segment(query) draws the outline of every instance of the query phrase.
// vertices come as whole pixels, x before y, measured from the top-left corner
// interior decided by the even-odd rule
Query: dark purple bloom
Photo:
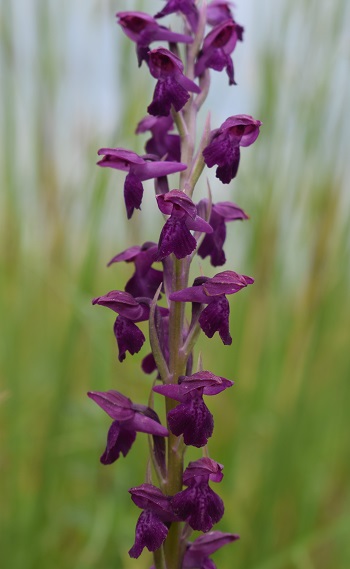
[[[174,128],[174,124],[171,115],[164,117],[160,117],[148,116],[141,120],[138,125],[136,131],[137,134],[149,131],[152,133],[152,137],[146,142],[145,149],[147,153],[155,155],[162,159],[164,156],[167,161],[176,161],[180,162],[181,153],[180,142],[180,136],[175,134],[169,134],[169,131]]]
[[[152,552],[160,548],[167,536],[168,532],[168,525],[176,519],[171,507],[170,498],[163,495],[160,489],[150,484],[142,484],[141,486],[129,489],[129,491],[135,504],[140,508],[144,510],[139,517],[136,528],[134,545],[129,552],[130,557],[134,558],[138,558],[145,547]]]
[[[157,18],[160,18],[175,12],[180,12],[185,15],[194,33],[197,29],[199,17],[199,13],[194,1],[195,0],[169,0],[164,8],[154,16]]]
[[[212,234],[206,234],[198,250],[198,255],[204,259],[205,257],[210,256],[212,266],[220,266],[227,262],[223,248],[226,238],[226,223],[230,221],[248,219],[247,215],[242,209],[232,202],[220,202],[212,205],[209,222],[213,230]],[[198,213],[207,211],[209,204],[209,199],[204,199],[197,205]]]
[[[124,290],[135,297],[146,297],[153,298],[155,293],[162,282],[163,278],[163,272],[152,268],[152,264],[155,262],[158,248],[156,244],[151,242],[146,242],[142,247],[136,246],[129,248],[121,253],[112,258],[108,265],[109,266],[114,263],[123,261],[128,262],[133,262],[135,266],[135,271],[132,277],[127,283]]]
[[[142,157],[131,151],[120,148],[103,148],[98,151],[98,155],[105,155],[97,164],[102,167],[109,167],[127,172],[124,187],[124,196],[128,219],[130,219],[135,209],[140,209],[143,195],[143,188],[142,181],[166,176],[170,174],[182,171],[186,169],[186,165],[178,162],[162,161],[151,161],[149,156]]]
[[[195,530],[206,532],[210,531],[213,526],[222,518],[224,511],[224,504],[220,497],[211,489],[206,481],[200,480],[194,482],[190,487],[172,497],[172,506],[175,514],[184,521],[187,521],[191,528]]]
[[[237,115],[228,118],[217,130],[213,132],[213,137],[209,145],[204,149],[203,154],[206,165],[210,168],[217,164],[216,175],[222,182],[227,184],[236,176],[238,169],[240,157],[240,146],[250,146],[258,138],[261,122],[248,115]]]
[[[140,301],[127,292],[121,291],[111,291],[105,295],[93,299],[92,303],[101,305],[109,308],[119,314],[114,325],[114,332],[117,342],[119,350],[119,362],[125,359],[127,350],[132,355],[139,352],[145,340],[144,335],[134,323],[148,320],[149,316],[149,299],[141,297]]]
[[[216,275],[212,278],[202,277],[195,281],[195,285],[179,291],[170,294],[170,300],[181,302],[189,302],[208,305],[201,313],[199,319],[199,323],[204,333],[210,338],[218,331],[222,340],[225,345],[229,345],[233,342],[229,332],[229,304],[225,295],[239,292],[241,289],[254,282],[252,278],[247,276],[238,274],[233,271],[224,271]]]
[[[149,68],[152,76],[158,80],[155,89],[152,102],[148,107],[149,114],[156,116],[169,116],[172,104],[177,112],[181,110],[186,103],[190,99],[189,91],[199,93],[200,89],[195,83],[183,74],[184,67],[181,59],[167,49],[162,48],[158,48],[149,52]]]
[[[189,230],[211,233],[213,228],[203,219],[197,215],[197,210],[195,205],[189,197],[183,192],[179,190],[173,190],[165,194],[161,194],[157,196],[157,201],[160,211],[166,215],[170,215],[163,228],[159,239],[157,260],[161,260],[173,253],[179,260],[190,254],[196,249],[197,242]]]
[[[195,75],[200,76],[209,68],[213,69],[217,71],[221,71],[225,68],[228,76],[230,85],[235,84],[233,63],[230,55],[235,49],[237,41],[241,38],[242,32],[242,28],[232,20],[226,20],[217,26],[208,34],[204,40],[202,49],[199,54],[197,62],[195,66]]]
[[[130,39],[136,43],[136,48],[139,66],[141,65],[143,60],[147,61],[148,57],[149,45],[155,41],[166,41],[174,43],[179,42],[188,43],[192,43],[193,39],[190,36],[173,32],[164,26],[160,26],[154,18],[148,14],[143,12],[131,12],[128,11],[115,14],[119,19],[118,24],[120,24],[124,32]]]
[[[130,449],[136,437],[136,432],[142,432],[150,434],[157,437],[164,437],[169,435],[167,429],[160,424],[157,414],[151,409],[145,406],[133,404],[131,400],[120,393],[113,390],[105,392],[88,392],[88,396],[93,400],[114,420],[108,432],[106,449],[100,459],[103,464],[110,464],[116,461],[121,453],[126,456]]]
[[[218,531],[213,531],[199,537],[190,544],[189,545],[186,551],[183,562],[182,569],[216,569],[216,565],[212,561],[209,556],[228,543],[238,540],[239,536],[236,534],[225,533]]]
[[[168,413],[167,418],[170,429],[177,436],[183,435],[185,444],[200,447],[204,446],[212,435],[214,424],[213,417],[203,400],[203,395],[214,395],[233,385],[233,382],[222,377],[216,376],[208,371],[202,371],[188,376],[181,376],[179,379],[179,384],[170,384],[155,386],[152,390],[165,396],[180,402],[177,406]]]

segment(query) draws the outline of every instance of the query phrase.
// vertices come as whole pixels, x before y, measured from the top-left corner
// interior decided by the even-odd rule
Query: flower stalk
[[[211,530],[224,514],[224,503],[209,484],[221,482],[223,466],[210,457],[207,440],[213,435],[214,419],[206,403],[207,396],[215,396],[232,386],[233,382],[204,369],[202,359],[199,355],[197,368],[193,369],[196,343],[201,332],[211,339],[217,332],[225,345],[231,345],[228,295],[234,294],[253,283],[253,279],[228,269],[211,276],[200,275],[189,284],[190,266],[196,255],[209,259],[214,268],[226,263],[224,248],[227,222],[249,218],[243,210],[231,202],[212,203],[211,196],[194,203],[193,194],[206,167],[216,167],[216,177],[225,185],[237,176],[241,148],[251,145],[257,138],[261,123],[248,115],[231,116],[218,128],[211,130],[209,113],[202,133],[197,134],[197,117],[209,92],[211,70],[226,71],[230,85],[235,85],[232,57],[237,41],[243,41],[243,28],[234,21],[230,1],[169,0],[154,17],[143,12],[118,12],[117,19],[123,31],[136,46],[137,64],[146,66],[156,82],[152,101],[147,106],[148,115],[138,122],[136,133],[151,132],[142,156],[124,148],[104,148],[99,151],[99,166],[125,171],[124,198],[128,219],[142,206],[143,180],[155,180],[155,204],[163,215],[164,224],[157,243],[148,241],[141,245],[133,245],[113,258],[108,265],[123,261],[134,265],[134,271],[123,291],[115,290],[94,299],[93,303],[107,307],[117,314],[113,329],[119,352],[119,362],[140,351],[146,339],[138,324],[148,320],[151,351],[142,361],[142,370],[148,375],[155,374],[148,405],[135,403],[118,391],[89,392],[88,396],[113,419],[101,461],[105,466],[128,454],[138,433],[147,433],[149,442],[150,458],[144,483],[129,490],[133,503],[142,510],[136,525],[134,545],[129,550],[130,557],[138,558],[146,547],[153,555],[155,569],[202,569],[215,566],[209,556],[221,547],[237,539],[237,535]],[[184,23],[183,33],[175,33],[158,21],[172,13],[176,18],[180,14]],[[154,395],[164,397],[166,425],[162,425],[153,403]],[[185,465],[186,446],[202,449],[202,457]],[[168,175],[179,173],[178,188],[170,189]],[[204,533],[191,542],[192,530]],[[150,46],[155,41],[167,42],[167,46]],[[190,303],[191,319],[186,315]],[[153,266],[162,263],[162,270]]]

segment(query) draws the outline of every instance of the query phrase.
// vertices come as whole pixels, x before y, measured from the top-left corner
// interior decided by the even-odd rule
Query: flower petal
[[[130,558],[138,558],[141,554],[145,546],[150,552],[153,552],[160,548],[167,536],[168,532],[167,526],[161,521],[157,515],[150,511],[145,511],[141,513],[136,526],[135,537],[135,542],[133,546],[129,551]]]
[[[177,436],[183,434],[185,444],[194,446],[198,448],[206,445],[213,432],[214,422],[213,417],[202,398],[198,396],[178,405],[168,413],[167,417],[169,426],[172,432]]]

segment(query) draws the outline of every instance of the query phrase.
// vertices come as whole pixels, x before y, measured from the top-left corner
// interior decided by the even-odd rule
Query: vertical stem
[[[184,314],[184,303],[171,301],[170,306],[169,333],[170,333],[169,342],[170,355],[169,362],[170,377],[172,383],[177,383],[179,376],[185,373],[186,361],[182,350],[183,338]],[[182,490],[183,462],[183,447],[180,443],[180,438],[176,436],[169,430],[168,445],[167,468],[168,475],[166,487],[166,491],[168,495],[174,495]],[[166,564],[167,569],[180,569],[182,560],[182,550],[180,546],[180,541],[182,528],[182,524],[178,522],[173,522],[170,527],[167,539],[164,545]],[[186,287],[188,281],[189,263],[187,259],[179,260],[173,258],[173,276],[172,291],[179,290]],[[166,397],[166,413],[172,410],[178,403],[173,400]]]
[[[170,301],[169,331],[169,348],[170,352],[169,359],[170,382],[176,384],[180,375],[185,375],[187,357],[183,349],[184,319],[185,303]],[[188,180],[192,170],[196,130],[196,120],[198,108],[194,103],[193,93],[181,117],[173,113],[174,120],[177,125],[181,139],[181,162],[188,164],[187,170],[180,174],[179,189],[189,194],[193,192],[188,187]],[[171,433],[169,428],[167,464],[167,476],[166,491],[168,495],[174,495],[182,490],[184,446],[180,443],[180,438]],[[168,535],[163,547],[164,547],[166,569],[181,569],[183,554],[183,550],[181,546],[182,522],[173,522],[170,527]],[[173,264],[172,293],[187,287],[191,257],[179,260],[173,256]],[[195,38],[194,47],[187,49],[186,64],[186,73],[189,78],[194,79],[194,62],[204,34],[205,24],[205,12],[202,12],[200,29]],[[177,406],[177,402],[166,397],[166,414]],[[156,565],[157,569],[162,566]]]

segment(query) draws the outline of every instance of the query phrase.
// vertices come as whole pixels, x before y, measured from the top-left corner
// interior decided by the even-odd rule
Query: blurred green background
[[[133,138],[133,131],[150,100],[153,84],[144,68],[137,72],[134,49],[115,26],[114,13],[143,3],[93,0],[62,2],[43,0],[0,0],[1,84],[0,133],[1,362],[0,377],[1,566],[7,569],[122,569],[150,567],[151,558],[146,552],[137,562],[128,558],[138,511],[132,504],[127,489],[143,482],[148,441],[140,434],[128,458],[106,468],[99,463],[110,419],[86,398],[85,391],[116,388],[140,402],[146,402],[151,380],[141,375],[139,365],[148,348],[120,365],[112,332],[113,314],[90,305],[92,297],[123,286],[132,269],[128,266],[104,267],[112,256],[132,244],[156,239],[161,220],[148,193],[142,213],[126,225],[122,191],[123,175],[94,167],[99,146],[125,146],[141,152],[143,140]],[[349,114],[350,4],[345,0],[318,2],[311,0],[239,1],[236,19],[246,27],[245,41],[233,54],[239,86],[229,90],[226,77],[213,73],[213,89],[209,102],[215,127],[231,114],[248,113],[264,122],[260,138],[254,146],[244,150],[239,175],[228,189],[211,177],[215,200],[233,199],[250,214],[250,222],[230,224],[227,249],[228,268],[255,276],[256,284],[231,300],[232,347],[224,347],[218,339],[201,339],[205,367],[236,381],[234,389],[208,401],[217,425],[210,446],[212,457],[225,464],[225,478],[217,490],[225,500],[226,512],[217,529],[241,533],[241,540],[215,555],[220,569],[348,569],[350,565],[350,515],[349,398],[350,394],[349,301]],[[200,264],[206,274],[215,274],[206,261]],[[156,11],[160,3],[143,2]]]

